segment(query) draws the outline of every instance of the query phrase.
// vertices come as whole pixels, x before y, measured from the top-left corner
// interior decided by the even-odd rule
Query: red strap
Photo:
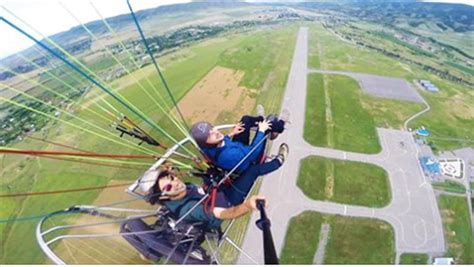
[[[217,188],[213,187],[211,190],[210,196],[204,201],[204,210],[206,214],[211,214],[211,213],[215,207],[215,203],[216,199]]]
[[[229,178],[231,177],[225,177],[227,178],[223,178],[225,179],[224,184],[226,186],[231,186],[232,184],[232,179]]]
[[[215,207],[216,197],[217,189],[218,188],[214,187],[211,192],[211,207],[210,212],[214,212],[213,211]]]

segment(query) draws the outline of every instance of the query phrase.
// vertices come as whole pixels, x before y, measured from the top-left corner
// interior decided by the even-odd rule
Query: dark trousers
[[[235,141],[239,142],[245,145],[250,145],[250,133],[252,128],[257,127],[258,127],[258,123],[264,121],[265,118],[262,116],[250,116],[246,115],[241,118],[240,123],[241,121],[244,125],[244,131],[234,136],[232,140]],[[271,121],[272,125],[272,130],[268,130],[265,134],[272,133],[281,133],[284,131],[284,127],[285,123],[283,120],[275,119]]]
[[[242,203],[245,199],[252,187],[254,183],[259,176],[267,174],[276,170],[281,167],[281,162],[277,159],[272,159],[274,160],[261,164],[254,164],[252,165],[240,175],[237,179],[232,181],[232,184],[225,188],[223,191],[229,202],[233,205],[237,205]]]

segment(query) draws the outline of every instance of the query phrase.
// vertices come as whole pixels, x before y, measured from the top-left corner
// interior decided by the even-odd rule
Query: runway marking
[[[347,158],[347,153],[345,152],[343,152],[343,157],[345,161]]]
[[[347,205],[344,205],[344,215],[347,215]]]

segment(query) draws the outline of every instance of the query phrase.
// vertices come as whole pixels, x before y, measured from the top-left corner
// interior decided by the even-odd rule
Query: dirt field
[[[244,74],[243,72],[217,66],[213,69],[187,93],[185,97],[179,102],[179,106],[185,118],[192,123],[199,121],[208,121],[214,123],[227,123],[230,121],[237,121],[243,113],[248,113],[253,107],[256,101],[249,96],[254,90],[239,86],[239,83]]]

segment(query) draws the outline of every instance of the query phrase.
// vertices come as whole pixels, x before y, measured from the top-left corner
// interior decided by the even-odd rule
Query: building
[[[423,126],[422,126],[415,131],[416,135],[424,137],[428,137],[430,135],[428,130]]]
[[[433,84],[429,81],[427,80],[419,80],[420,85],[426,90],[432,92],[439,92],[439,89]]]
[[[434,265],[450,265],[454,264],[454,259],[452,258],[435,258],[433,264]]]
[[[441,170],[439,162],[433,157],[425,156],[427,157],[420,157],[419,160],[423,170],[425,174],[429,175],[436,174],[440,174],[441,172]]]

